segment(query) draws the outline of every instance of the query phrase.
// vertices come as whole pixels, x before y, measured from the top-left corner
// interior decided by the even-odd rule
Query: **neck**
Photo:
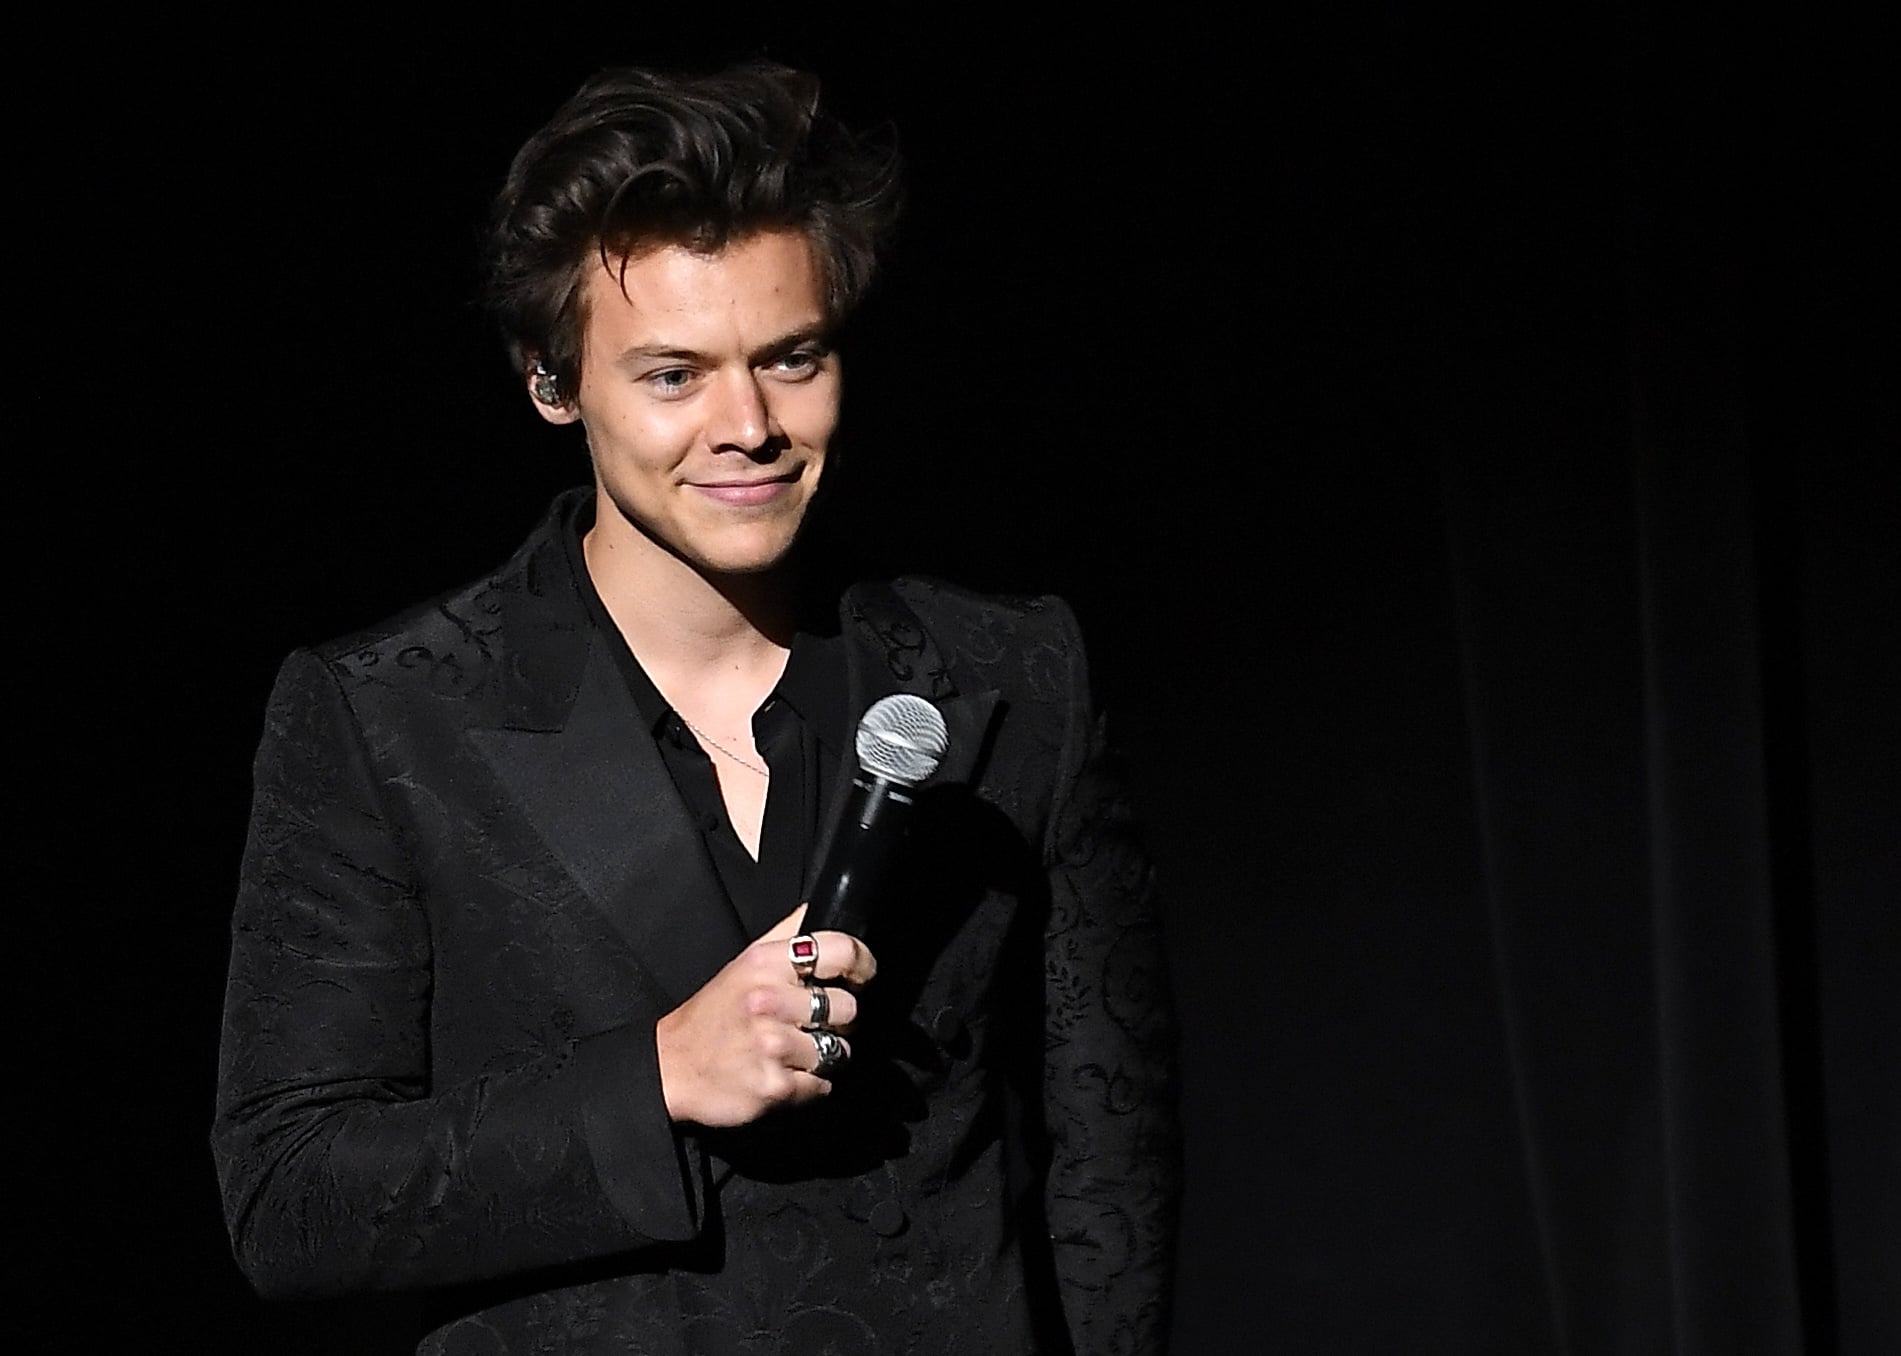
[[[598,522],[582,539],[588,571],[609,615],[657,686],[681,710],[701,705],[691,694],[765,694],[778,679],[796,627],[796,594],[791,573],[784,567],[756,574],[726,575],[705,573],[639,533],[604,532]]]

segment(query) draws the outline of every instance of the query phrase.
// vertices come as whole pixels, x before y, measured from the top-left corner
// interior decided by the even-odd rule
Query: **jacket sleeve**
[[[431,935],[407,827],[392,811],[357,719],[327,665],[310,653],[287,660],[273,694],[255,767],[255,796],[234,919],[212,1144],[235,1253],[253,1284],[266,1296],[318,1296],[466,1282],[677,1242],[696,1234],[704,1206],[697,1150],[675,1133],[661,1099],[653,1028],[641,1023],[552,1046],[450,1087],[435,1083],[430,1067]]]
[[[1176,1097],[1175,1027],[1149,864],[1137,838],[1133,814],[1091,702],[1083,648],[1072,616],[1058,604],[1070,659],[1070,713],[1046,850],[1052,905],[1046,940],[1045,1120],[1051,1146],[1045,1198],[1063,1308],[1075,1351],[1096,1356],[1152,1356],[1167,1349],[1181,1173]]]

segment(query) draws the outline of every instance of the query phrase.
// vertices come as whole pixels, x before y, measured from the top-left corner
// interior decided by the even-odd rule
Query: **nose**
[[[775,451],[780,438],[780,432],[766,393],[756,373],[748,369],[721,374],[709,416],[708,436],[715,451],[738,451],[757,458],[763,453]]]

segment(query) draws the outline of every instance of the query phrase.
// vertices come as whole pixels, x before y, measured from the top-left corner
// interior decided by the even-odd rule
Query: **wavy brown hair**
[[[712,75],[677,76],[636,69],[606,70],[586,82],[518,152],[496,203],[487,241],[487,295],[517,373],[539,359],[567,397],[578,389],[585,310],[583,282],[592,259],[620,266],[644,249],[673,243],[709,253],[762,230],[793,228],[805,232],[820,261],[830,319],[841,320],[864,295],[899,208],[898,157],[892,138],[861,138],[820,110],[817,78],[777,64],[752,61]]]

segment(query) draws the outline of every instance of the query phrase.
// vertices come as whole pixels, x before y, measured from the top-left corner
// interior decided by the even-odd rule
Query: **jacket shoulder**
[[[929,576],[902,576],[890,581],[891,590],[927,624],[945,630],[972,629],[986,635],[1002,632],[1075,632],[1076,624],[1072,610],[1063,598],[1054,594],[1024,595],[984,593]]]
[[[468,697],[486,688],[505,673],[507,620],[527,615],[551,625],[580,622],[581,608],[570,605],[573,585],[564,566],[557,524],[551,519],[543,522],[504,564],[487,574],[410,607],[378,623],[310,647],[310,651],[346,692],[379,687],[418,689],[440,697]]]
[[[1003,595],[982,593],[929,577],[907,576],[892,580],[890,587],[932,635],[953,672],[962,673],[962,682],[1011,690],[1027,684],[1041,695],[1054,695],[1069,688],[1086,667],[1079,628],[1070,606],[1058,595]]]

